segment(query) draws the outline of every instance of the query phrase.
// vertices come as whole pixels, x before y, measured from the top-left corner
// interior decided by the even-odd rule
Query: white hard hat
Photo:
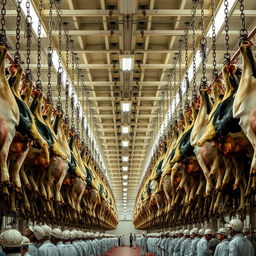
[[[190,233],[189,229],[185,229],[183,232],[184,237],[185,236],[189,236],[190,234]]]
[[[0,242],[4,247],[13,248],[17,247],[21,247],[23,242],[23,238],[21,234],[18,230],[14,229],[10,229],[3,232],[0,237]]]
[[[232,230],[237,231],[242,231],[243,227],[243,224],[241,220],[239,219],[234,219],[229,222],[229,226]]]
[[[182,229],[178,230],[179,233],[177,234],[183,234],[184,230]]]
[[[199,229],[198,228],[194,228],[191,230],[192,234],[194,234],[198,235],[199,233]]]
[[[44,230],[45,236],[46,237],[50,237],[52,232],[52,228],[46,224],[45,224],[42,226],[40,227]]]
[[[204,235],[205,229],[200,229],[199,231],[199,235]]]
[[[229,235],[229,233],[227,229],[225,228],[220,228],[217,233],[220,234],[227,236]]]
[[[64,238],[63,237],[63,232],[58,228],[54,228],[51,233],[53,237],[60,239]]]
[[[64,232],[63,230],[63,239],[65,240],[69,240],[71,237],[71,232],[69,230],[65,230]]]
[[[77,236],[78,238],[82,238],[83,236],[83,232],[81,231],[77,231]]]
[[[71,239],[73,239],[77,238],[78,232],[77,234],[77,230],[72,230],[71,233]]]
[[[22,245],[24,245],[24,246],[32,244],[29,239],[25,236],[23,236],[23,240]]]
[[[205,230],[204,235],[212,235],[213,236],[214,235],[214,231],[213,230],[208,228],[208,229]]]
[[[33,226],[30,226],[29,228],[33,233],[37,240],[38,240],[42,239],[45,235],[45,233],[44,229],[37,225]]]

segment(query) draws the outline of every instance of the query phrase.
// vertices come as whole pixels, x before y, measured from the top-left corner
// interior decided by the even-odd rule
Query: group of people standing
[[[28,228],[26,232],[26,236],[23,236],[17,229],[9,229],[2,232],[0,236],[0,243],[1,245],[0,256],[6,255],[7,256],[79,256],[102,256],[109,250],[114,247],[117,247],[118,243],[118,238],[114,235],[94,233],[92,232],[85,232],[78,230],[62,230],[58,228],[52,228],[47,225],[40,226],[36,225]]]
[[[252,242],[254,242],[248,231],[244,229],[242,221],[238,219],[235,219],[230,221],[229,225],[225,228],[221,228],[215,233],[211,228],[203,229],[194,228],[191,230],[180,230],[158,234],[143,234],[137,241],[141,248],[141,256],[146,256],[147,252],[151,252],[155,256],[252,256],[256,255]]]

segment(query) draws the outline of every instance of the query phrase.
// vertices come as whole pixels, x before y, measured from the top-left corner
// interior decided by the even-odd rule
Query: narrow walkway
[[[138,246],[135,250],[135,248],[131,248],[126,246],[122,247],[119,247],[111,249],[108,253],[103,256],[140,256],[140,249]],[[153,256],[153,255],[148,253],[147,256]]]

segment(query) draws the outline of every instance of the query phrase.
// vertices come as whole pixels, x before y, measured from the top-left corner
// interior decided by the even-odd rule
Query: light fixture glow
[[[131,107],[131,103],[129,102],[122,102],[121,105],[121,110],[124,112],[129,112]]]
[[[128,171],[128,166],[123,166],[122,168],[124,172]]]
[[[123,175],[123,179],[126,180],[128,179],[128,175]]]
[[[123,197],[123,200],[127,200],[127,197]]]
[[[123,182],[123,186],[127,186],[128,184],[128,182]]]
[[[123,188],[123,191],[126,192],[127,192],[128,189],[127,188]]]
[[[32,19],[32,27],[34,31],[38,38],[38,28],[39,18],[31,1],[29,1],[30,3],[30,15]],[[20,7],[21,5],[21,8],[25,15],[26,16],[27,14],[26,1],[22,1]],[[47,35],[42,24],[41,25],[41,33],[40,37],[43,38],[47,37]]]
[[[128,162],[129,158],[128,156],[123,156],[122,159],[123,162]]]
[[[133,66],[133,58],[131,57],[121,57],[121,67],[122,71],[131,71]]]
[[[122,133],[124,134],[128,134],[129,132],[129,126],[122,126]]]
[[[123,193],[123,194],[124,200],[126,196],[127,198],[127,193]]]
[[[122,147],[128,147],[129,145],[129,141],[122,141]]]
[[[221,29],[225,20],[225,16],[224,12],[225,8],[224,2],[223,0],[218,10],[216,15],[215,16],[215,29],[216,35],[217,37]],[[228,15],[233,8],[236,2],[236,0],[229,0],[228,3]],[[211,25],[207,33],[207,37],[212,37],[212,25]]]

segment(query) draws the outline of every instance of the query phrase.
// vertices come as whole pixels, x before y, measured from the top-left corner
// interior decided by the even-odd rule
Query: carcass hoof
[[[233,186],[233,190],[237,190],[239,187],[239,185],[238,184],[234,184]]]

